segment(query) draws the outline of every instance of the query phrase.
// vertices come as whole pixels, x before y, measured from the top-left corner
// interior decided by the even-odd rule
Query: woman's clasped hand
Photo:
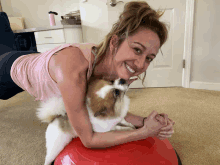
[[[171,119],[169,119],[167,114],[161,113],[163,114],[159,114],[155,111],[153,111],[148,117],[144,119],[144,124],[143,128],[148,130],[148,137],[156,137],[161,140],[163,140],[167,138],[170,138],[174,132],[173,125],[176,123]]]

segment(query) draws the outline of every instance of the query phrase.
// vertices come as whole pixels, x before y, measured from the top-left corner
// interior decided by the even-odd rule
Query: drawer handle
[[[43,37],[46,38],[53,38],[51,37]]]

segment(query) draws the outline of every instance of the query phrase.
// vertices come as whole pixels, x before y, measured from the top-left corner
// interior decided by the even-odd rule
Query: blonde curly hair
[[[158,36],[160,40],[160,47],[166,42],[168,34],[167,25],[159,20],[159,18],[165,13],[161,11],[160,10],[156,11],[149,6],[147,2],[143,1],[135,1],[133,2],[129,2],[125,4],[123,12],[120,15],[118,20],[112,27],[111,31],[106,35],[104,39],[96,48],[97,57],[97,61],[96,66],[104,57],[104,56],[109,49],[109,47],[110,41],[113,35],[117,35],[119,39],[117,44],[118,48],[124,40],[128,38],[128,36],[135,34],[135,33],[139,27],[143,27],[151,30],[155,32]],[[142,85],[144,81],[146,76],[146,71],[142,80]]]

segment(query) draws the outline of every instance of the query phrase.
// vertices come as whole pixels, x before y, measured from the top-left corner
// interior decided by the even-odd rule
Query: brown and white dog
[[[94,132],[105,132],[117,130],[132,130],[136,128],[132,124],[127,122],[124,118],[127,114],[129,107],[130,100],[125,94],[128,89],[128,85],[126,81],[122,79],[118,79],[112,82],[106,81],[102,79],[91,79],[88,86],[87,91],[86,100],[86,104],[89,116]],[[68,119],[62,98],[52,98],[45,102],[41,102],[40,106],[37,110],[37,115],[39,119],[43,122],[49,123],[46,132],[46,145],[47,151],[45,161],[45,165],[50,165],[58,155],[64,148],[73,138],[77,137],[77,134],[71,126]]]

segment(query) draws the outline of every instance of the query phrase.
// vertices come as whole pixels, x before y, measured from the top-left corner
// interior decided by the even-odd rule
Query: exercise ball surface
[[[54,165],[178,165],[178,160],[174,150],[172,146],[168,140],[160,140],[156,138],[149,138],[142,140],[126,143],[119,145],[103,149],[89,149],[83,146],[83,145],[79,138],[74,138],[60,153],[55,160]]]

